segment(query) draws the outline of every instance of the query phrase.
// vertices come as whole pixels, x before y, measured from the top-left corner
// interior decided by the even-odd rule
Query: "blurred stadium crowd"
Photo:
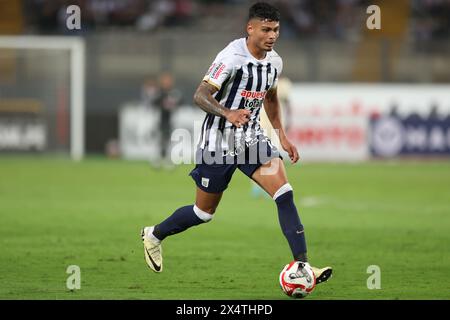
[[[56,0],[52,1],[40,0],[27,0],[23,2],[25,26],[25,31],[44,34],[65,33],[66,6],[74,4],[80,6],[83,17],[83,28],[86,33],[99,28],[122,27],[130,27],[137,30],[155,30],[180,26],[201,26],[206,17],[217,19],[216,23],[208,19],[206,23],[214,23],[214,28],[220,28],[220,18],[226,12],[244,12],[250,2],[243,0]],[[305,36],[321,36],[339,38],[351,36],[353,31],[359,30],[360,26],[359,12],[375,2],[366,0],[277,0],[273,2],[279,7],[283,17],[283,37]],[[414,38],[418,40],[436,39],[450,36],[450,0],[410,0],[411,31]]]
[[[215,55],[230,41],[243,35],[249,5],[257,1],[235,0],[0,0],[0,35],[53,35],[82,36],[86,47],[86,152],[102,152],[109,140],[119,137],[120,110],[143,103],[142,90],[149,82],[154,81],[163,73],[168,72],[174,77],[176,89],[185,97],[183,107],[191,107],[191,97]],[[449,84],[450,78],[450,0],[266,0],[277,5],[282,13],[281,39],[276,50],[281,53],[286,64],[282,74],[294,83],[320,84],[324,83],[347,84],[359,83],[378,84]],[[59,51],[43,50],[38,54],[29,55],[27,49],[0,53],[0,97],[33,97],[45,107],[50,137],[58,137],[54,132],[58,127],[56,119],[69,113],[63,112],[69,105],[69,54]],[[366,11],[371,4],[380,5],[382,25],[381,30],[368,30],[365,23],[369,15]],[[69,15],[66,8],[71,5],[78,5],[81,10],[81,30],[68,30],[66,23]],[[56,138],[47,140],[48,149],[62,149]],[[409,105],[408,95],[398,95],[397,99]],[[360,89],[349,91],[347,96],[353,99]],[[327,96],[335,99],[334,94],[327,88]],[[136,126],[131,125],[130,132],[135,133]],[[302,91],[298,102],[306,97]],[[316,95],[322,99],[325,95],[321,92]],[[432,92],[425,91],[427,95],[434,97]],[[371,105],[373,101],[368,98],[366,102]]]

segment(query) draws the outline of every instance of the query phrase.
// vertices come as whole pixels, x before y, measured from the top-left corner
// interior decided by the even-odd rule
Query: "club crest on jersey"
[[[203,187],[208,188],[209,184],[209,178],[206,178],[202,177],[201,183]]]

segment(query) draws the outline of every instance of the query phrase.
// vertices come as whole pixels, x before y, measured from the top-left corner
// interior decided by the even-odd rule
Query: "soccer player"
[[[276,202],[280,225],[290,247],[294,259],[302,262],[301,267],[308,265],[307,250],[304,231],[294,202],[293,189],[287,179],[284,164],[278,150],[262,132],[259,121],[260,110],[263,105],[273,128],[277,131],[281,146],[288,154],[292,164],[299,160],[297,149],[287,138],[281,122],[279,101],[277,95],[277,83],[282,71],[282,58],[272,49],[279,35],[280,21],[279,11],[274,7],[266,3],[257,3],[250,8],[247,26],[248,37],[235,40],[219,53],[200,84],[194,96],[194,102],[207,113],[204,120],[196,154],[196,166],[190,173],[197,186],[195,204],[179,208],[170,216],[159,224],[143,228],[141,234],[144,245],[145,260],[152,271],[159,272],[163,271],[163,263],[161,243],[166,237],[182,232],[191,227],[211,221],[222,196],[237,168],[263,188]],[[332,272],[330,266],[321,269],[312,267],[318,284],[328,280]]]

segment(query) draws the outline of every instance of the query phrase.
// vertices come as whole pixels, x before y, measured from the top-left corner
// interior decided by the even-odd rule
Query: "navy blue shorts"
[[[197,149],[196,156],[196,166],[189,174],[193,179],[198,187],[202,190],[209,193],[222,193],[227,187],[236,169],[238,169],[250,178],[257,169],[262,165],[269,162],[273,158],[279,158],[283,159],[279,153],[278,149],[274,146],[266,136],[259,136],[257,143],[246,147],[239,152],[228,153],[224,152],[219,154],[215,152],[208,151],[204,149]]]

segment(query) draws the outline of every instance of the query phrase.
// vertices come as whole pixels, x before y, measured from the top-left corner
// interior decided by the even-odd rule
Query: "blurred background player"
[[[141,88],[141,100],[145,107],[150,109],[155,107],[154,106],[155,100],[158,94],[158,84],[154,77],[148,77],[144,82]]]
[[[155,106],[160,110],[160,115],[159,130],[161,135],[160,144],[160,161],[166,166],[171,166],[170,155],[170,151],[172,127],[172,115],[181,102],[181,92],[175,88],[173,76],[167,72],[163,72],[159,78],[159,88],[154,101]]]
[[[142,101],[146,107],[157,109],[159,116],[159,155],[158,159],[152,162],[152,166],[159,167],[162,165],[167,168],[173,168],[170,158],[170,153],[172,126],[172,116],[181,103],[182,99],[181,92],[175,88],[173,75],[167,71],[159,75],[158,83],[151,77],[144,82],[141,92]]]

